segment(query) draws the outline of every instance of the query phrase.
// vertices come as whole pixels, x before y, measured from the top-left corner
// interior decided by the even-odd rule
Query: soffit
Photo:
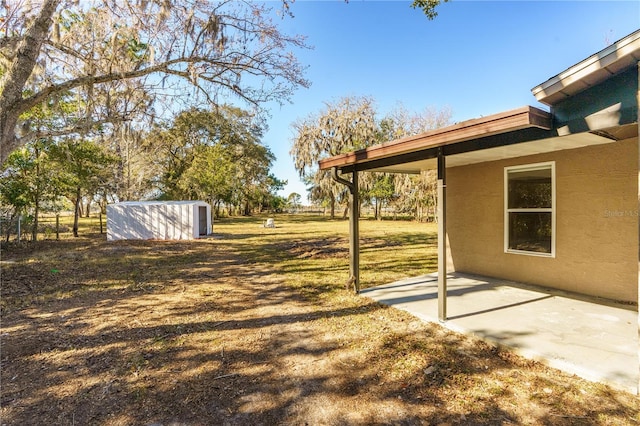
[[[618,140],[627,139],[638,135],[638,124],[633,124],[608,130],[605,136],[589,133],[582,133],[527,142],[452,155],[446,156],[446,164],[447,168],[507,159],[546,153],[563,150],[610,143],[616,143],[615,139],[606,136],[614,135],[619,136]],[[429,159],[369,170],[369,171],[393,173],[419,173],[423,171],[437,169],[437,161],[434,157]]]

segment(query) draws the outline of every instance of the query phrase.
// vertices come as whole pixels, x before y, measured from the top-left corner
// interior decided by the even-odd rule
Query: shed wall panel
[[[199,238],[199,206],[206,206],[207,222],[207,232],[211,232],[210,207],[207,203],[194,201],[195,202],[149,202],[112,204],[107,206],[107,240],[132,239],[185,240]]]

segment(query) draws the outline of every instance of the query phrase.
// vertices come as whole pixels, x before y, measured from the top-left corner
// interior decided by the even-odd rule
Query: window
[[[505,252],[551,257],[555,257],[555,162],[518,166],[505,168]]]

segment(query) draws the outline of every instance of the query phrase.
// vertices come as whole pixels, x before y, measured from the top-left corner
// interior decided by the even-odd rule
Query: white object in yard
[[[210,204],[200,201],[149,201],[145,202],[124,202],[107,205],[107,241],[130,239],[185,240],[195,239],[212,233],[211,210]]]
[[[264,227],[269,228],[275,228],[275,222],[273,218],[268,218],[265,222]]]

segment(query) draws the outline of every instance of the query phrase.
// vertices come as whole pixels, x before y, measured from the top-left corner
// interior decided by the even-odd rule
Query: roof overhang
[[[392,173],[408,173],[413,174],[436,168],[438,152],[442,152],[447,158],[447,167],[453,167],[546,153],[556,151],[610,143],[638,136],[638,123],[632,123],[578,133],[565,133],[551,127],[551,114],[530,106],[503,113],[468,121],[451,126],[357,151],[332,157],[318,162],[322,170],[335,167],[343,173],[355,171],[370,171]]]
[[[359,170],[397,171],[407,173],[416,173],[422,169],[418,162],[437,157],[437,148],[445,148],[449,155],[491,148],[548,137],[552,127],[552,117],[550,113],[530,106],[493,115],[463,122],[417,135],[381,144],[357,151],[336,156],[320,161],[320,169],[327,169],[335,167],[344,171]]]
[[[533,94],[539,102],[549,105],[554,105],[563,100],[600,83],[612,76],[636,64],[640,59],[640,29],[580,62],[532,89]]]
[[[640,62],[640,29],[543,83],[532,90],[537,100],[552,106],[553,114],[534,107],[529,106],[485,117],[466,121],[450,126],[325,159],[319,162],[320,169],[336,168],[342,172],[363,171],[418,173],[435,167],[435,160],[440,154],[447,157],[447,167],[451,167],[607,143],[638,136],[637,74],[628,71]],[[569,101],[561,102],[571,97]]]

